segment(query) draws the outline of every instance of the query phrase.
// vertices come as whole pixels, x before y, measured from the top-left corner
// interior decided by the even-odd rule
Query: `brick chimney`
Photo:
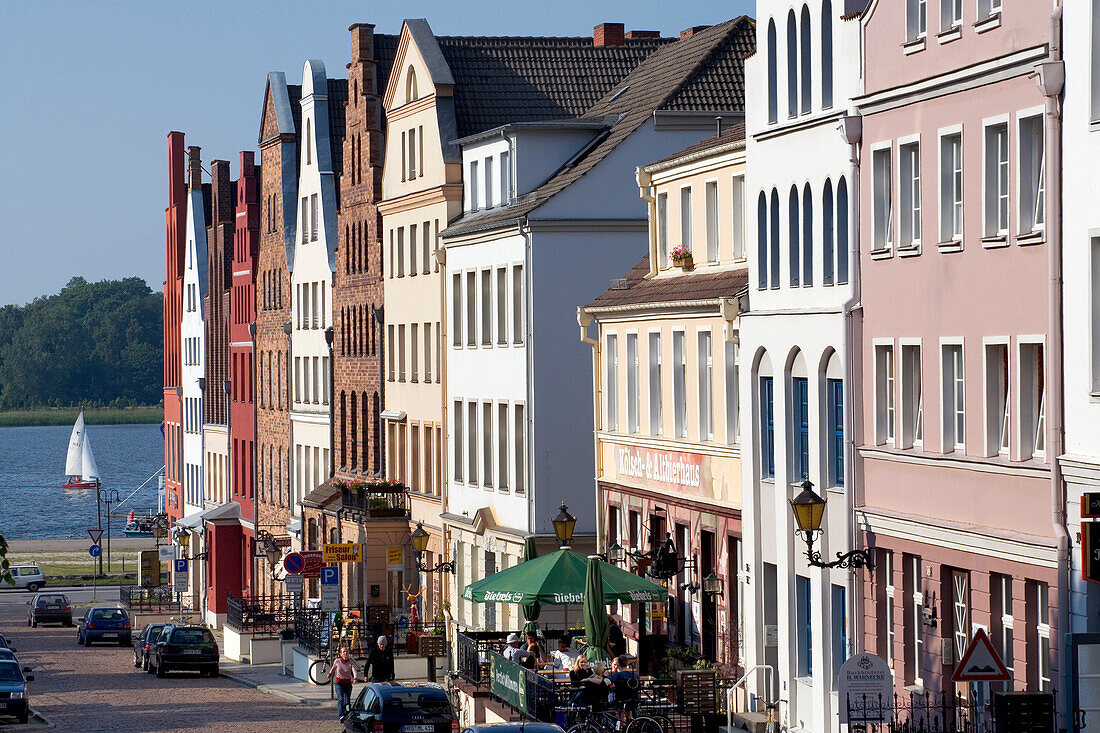
[[[354,23],[349,28],[351,39],[352,62],[361,61],[368,61],[374,58],[373,34],[375,25],[367,23]]]
[[[188,146],[187,150],[188,160],[188,184],[191,191],[201,190],[202,184],[201,178],[202,174],[201,163],[201,148],[198,146]]]
[[[604,47],[621,46],[625,45],[625,35],[624,31],[625,27],[623,23],[603,23],[594,27],[593,38],[595,47]]]
[[[212,192],[212,209],[213,224],[216,227],[225,223],[234,224],[235,199],[230,174],[230,162],[223,160],[214,160],[211,164]]]
[[[660,31],[650,30],[632,30],[626,33],[625,38],[628,40],[651,39],[661,38]]]
[[[681,31],[679,37],[681,40],[692,37],[692,36],[701,31],[705,30],[711,26],[702,25],[700,26],[696,26],[690,27]]]

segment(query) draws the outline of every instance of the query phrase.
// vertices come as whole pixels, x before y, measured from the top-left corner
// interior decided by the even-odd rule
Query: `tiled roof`
[[[657,49],[672,43],[676,39],[664,38],[627,40],[624,46],[594,46],[592,37],[456,37],[440,36],[436,39],[455,80],[454,99],[458,137],[463,137],[507,123],[557,119],[579,116],[595,104]]]
[[[686,273],[672,277],[644,279],[650,269],[648,253],[629,272],[622,282],[612,287],[586,306],[590,308],[605,308],[619,306],[666,302],[711,300],[723,297],[733,297],[746,288],[748,281],[748,268],[710,272],[705,271]]]
[[[286,85],[294,122],[294,132],[301,130],[301,85]]]
[[[378,87],[377,93],[383,96],[394,63],[400,38],[400,35],[384,34],[374,34],[374,57],[377,61],[376,79]]]
[[[700,62],[701,67],[690,81],[661,108],[668,110],[696,110],[703,109],[726,110],[745,110],[745,81],[743,60],[755,49],[755,33],[733,34],[729,43],[718,45],[706,60]]]
[[[713,148],[722,147],[731,143],[745,140],[745,124],[739,123],[725,127],[720,135],[713,136],[691,145],[671,155],[646,165],[646,168],[700,153]]]
[[[724,51],[729,46],[745,54],[753,47],[755,32],[753,21],[743,16],[699,32],[678,42],[661,47],[603,98],[585,112],[584,117],[616,116],[618,120],[585,155],[560,171],[539,188],[518,198],[513,205],[462,218],[447,229],[447,234],[483,229],[521,219],[583,176],[605,158],[622,142],[649,119],[654,111],[663,109],[671,100],[693,98],[700,105],[697,110],[725,110],[725,98],[716,96],[712,99],[704,92],[691,90],[698,80],[705,78],[711,64],[730,65],[733,57]],[[738,67],[738,73],[743,80],[743,67]]]
[[[333,169],[337,176],[342,172],[342,165],[343,139],[345,135],[345,106],[348,99],[348,79],[336,79],[328,78],[328,86],[329,128]]]

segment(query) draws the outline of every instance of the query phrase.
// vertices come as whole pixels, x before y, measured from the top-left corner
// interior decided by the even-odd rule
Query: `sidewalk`
[[[281,664],[277,663],[261,665],[253,665],[233,661],[222,657],[220,664],[220,671],[223,676],[235,682],[302,704],[321,707],[335,707],[336,703],[334,698],[330,698],[330,685],[321,686],[313,685],[283,674]]]

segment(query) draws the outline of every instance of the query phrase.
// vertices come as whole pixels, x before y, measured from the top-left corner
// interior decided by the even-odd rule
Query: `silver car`
[[[40,567],[36,565],[18,565],[11,568],[12,581],[0,581],[0,588],[15,588],[24,589],[32,592],[36,592],[41,588],[46,585],[46,579],[44,574]]]

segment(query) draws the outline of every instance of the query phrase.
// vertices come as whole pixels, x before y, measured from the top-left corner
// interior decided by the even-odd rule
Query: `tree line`
[[[40,297],[25,306],[7,305],[0,308],[0,409],[45,407],[154,405],[162,400],[162,296],[137,277],[91,283],[75,276],[58,294]]]

